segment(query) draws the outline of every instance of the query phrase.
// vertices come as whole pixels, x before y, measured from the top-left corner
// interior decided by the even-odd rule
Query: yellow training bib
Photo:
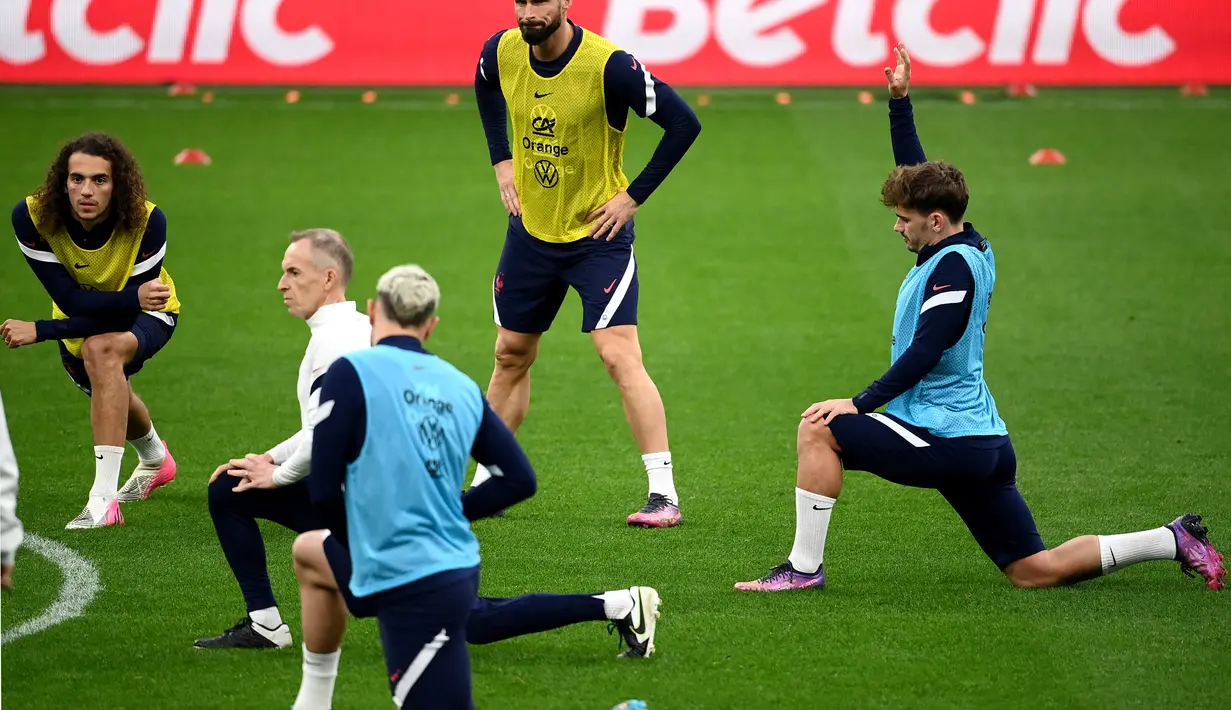
[[[531,67],[529,46],[516,28],[503,33],[498,46],[498,71],[512,126],[514,175],[525,229],[534,237],[549,242],[573,242],[586,236],[591,226],[584,221],[588,215],[630,184],[622,169],[625,132],[610,127],[607,119],[604,80],[605,64],[618,47],[599,35],[585,30],[576,53],[558,75],[543,79]]]
[[[35,197],[29,195],[26,199],[31,219],[41,235],[47,242],[59,261],[83,290],[118,292],[124,287],[130,277],[136,262],[148,219],[156,205],[148,200],[145,204],[145,219],[131,231],[115,230],[103,246],[93,250],[82,249],[73,241],[65,226],[61,226],[55,233],[48,233],[37,209]],[[159,280],[171,288],[171,296],[161,312],[179,314],[180,307],[174,283],[165,267],[160,270]],[[61,341],[71,354],[80,359],[83,337]],[[69,318],[53,300],[52,317],[57,320]]]

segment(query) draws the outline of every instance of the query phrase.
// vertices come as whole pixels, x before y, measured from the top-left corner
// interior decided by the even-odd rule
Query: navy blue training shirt
[[[14,232],[28,264],[52,299],[69,318],[60,320],[49,319],[35,321],[38,341],[70,339],[128,330],[141,310],[138,291],[142,284],[159,276],[162,266],[162,258],[148,268],[144,268],[140,276],[130,279],[119,292],[83,291],[68,270],[72,265],[61,264],[48,243],[38,231],[30,215],[28,206],[23,199],[14,207],[11,218]],[[117,213],[112,214],[89,230],[70,217],[62,222],[75,244],[84,249],[94,250],[104,245],[111,236],[118,220]],[[151,212],[137,256],[161,253],[167,243],[167,224],[165,214],[156,206]]]
[[[306,478],[310,496],[326,527],[346,545],[346,510],[343,489],[349,464],[357,460],[363,447],[367,430],[367,417],[363,388],[354,365],[343,356],[331,365],[321,387],[320,401],[333,403],[330,415],[314,426],[311,474]],[[537,485],[535,474],[527,457],[509,429],[485,401],[483,418],[471,450],[472,458],[491,469],[498,468],[502,474],[462,493],[463,513],[471,521],[491,516],[526,498],[526,491],[533,493]],[[418,339],[410,336],[391,336],[380,340],[381,344],[429,354]]]
[[[948,291],[965,291],[967,295],[962,301],[930,309],[922,314],[910,346],[893,364],[885,374],[853,399],[858,411],[866,413],[878,409],[916,385],[939,363],[944,351],[956,344],[967,327],[973,303],[974,277],[964,258],[958,252],[943,256],[927,282],[928,293]],[[928,161],[915,127],[912,105],[908,97],[889,99],[890,132],[895,161],[898,166],[919,164]],[[982,248],[985,242],[970,223],[965,223],[962,231],[920,251],[917,258],[917,265],[922,265],[947,246],[960,243]]]

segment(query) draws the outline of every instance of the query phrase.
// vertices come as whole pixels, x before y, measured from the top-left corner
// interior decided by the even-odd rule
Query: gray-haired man
[[[221,546],[243,594],[248,612],[237,624],[216,637],[199,639],[194,645],[201,648],[287,648],[293,643],[289,626],[282,621],[268,577],[264,543],[256,520],[269,520],[301,533],[317,526],[304,480],[309,471],[312,443],[311,416],[318,403],[320,379],[338,356],[370,346],[371,328],[369,320],[345,294],[353,269],[353,253],[343,236],[330,229],[311,229],[292,233],[282,263],[282,274],[277,287],[290,314],[306,321],[312,333],[298,372],[297,395],[301,416],[299,431],[261,455],[252,453],[220,465],[211,476],[209,486],[209,509]]]

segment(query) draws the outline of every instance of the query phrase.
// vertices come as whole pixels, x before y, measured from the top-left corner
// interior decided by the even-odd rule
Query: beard
[[[562,21],[562,17],[558,15],[553,23],[544,25],[529,25],[523,24],[519,25],[523,38],[527,43],[533,46],[541,44],[546,41],[561,27]]]

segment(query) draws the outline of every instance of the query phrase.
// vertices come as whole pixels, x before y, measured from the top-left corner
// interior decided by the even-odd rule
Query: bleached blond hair
[[[377,298],[386,317],[404,327],[418,327],[423,325],[436,313],[440,299],[440,290],[435,280],[421,267],[415,264],[408,264],[394,267],[381,276],[377,285]]]

